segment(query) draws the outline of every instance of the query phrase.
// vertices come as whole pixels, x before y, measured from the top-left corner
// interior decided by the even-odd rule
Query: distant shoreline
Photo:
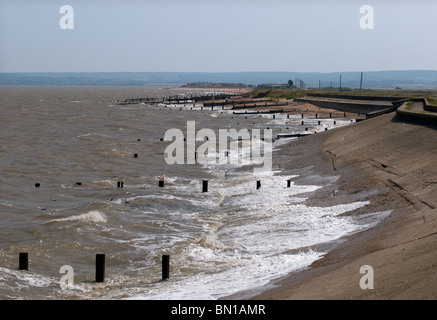
[[[256,85],[266,83],[286,83],[290,80],[300,79],[305,82],[306,88],[331,87],[337,88],[341,87],[360,88],[360,72],[332,72],[328,73],[308,72],[256,72],[251,72],[8,72],[0,72],[0,85],[53,85],[122,86],[180,86],[196,82],[229,83],[240,83],[248,85]],[[437,70],[396,70],[394,71],[374,71],[364,72],[363,88],[389,88],[394,89],[398,87],[405,89],[412,88],[437,89]],[[340,86],[339,79],[342,74],[342,81]]]

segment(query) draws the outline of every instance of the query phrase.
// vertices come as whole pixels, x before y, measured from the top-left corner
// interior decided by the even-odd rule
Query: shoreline
[[[326,186],[309,198],[309,205],[322,206],[339,204],[365,198],[371,202],[363,208],[346,214],[358,217],[362,214],[390,210],[390,214],[375,226],[346,236],[332,243],[322,245],[328,248],[327,253],[303,270],[293,272],[262,287],[237,293],[221,299],[285,300],[294,299],[322,300],[371,299],[437,299],[437,210],[437,165],[437,136],[435,127],[402,121],[393,112],[375,118],[300,139],[284,146],[274,158],[274,166],[281,168],[283,175],[305,171],[294,182],[298,184],[310,183],[316,179],[325,180]],[[360,268],[365,265],[372,266],[374,273],[374,289],[360,289],[360,279],[365,275],[360,273]],[[336,182],[328,183],[333,176],[339,176]]]

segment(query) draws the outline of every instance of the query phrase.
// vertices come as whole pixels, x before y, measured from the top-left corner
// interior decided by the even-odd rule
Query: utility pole
[[[363,76],[363,72],[361,72],[360,86],[360,91],[362,91],[362,84]]]
[[[321,83],[319,79],[319,92],[321,88]]]
[[[342,76],[340,73],[340,81],[339,90],[341,91],[342,86],[341,79],[342,81]]]

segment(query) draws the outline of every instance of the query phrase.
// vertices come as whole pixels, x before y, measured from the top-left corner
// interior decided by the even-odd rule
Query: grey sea
[[[202,110],[200,105],[117,104],[117,100],[140,97],[162,97],[178,94],[183,89],[173,88],[122,87],[11,87],[0,87],[0,299],[216,299],[244,290],[255,290],[295,270],[304,268],[325,253],[301,248],[336,239],[342,236],[371,226],[376,220],[365,224],[356,222],[353,217],[341,214],[367,205],[366,200],[329,207],[307,206],[307,198],[322,185],[294,185],[292,176],[285,176],[278,168],[254,173],[252,166],[243,163],[167,164],[163,156],[170,142],[161,140],[170,128],[186,131],[187,121],[195,121],[197,128],[208,128],[218,133],[220,129],[272,129],[274,137],[286,128],[299,130],[300,116],[257,115],[237,116],[228,110]],[[105,254],[105,281],[95,283],[95,254]],[[161,256],[170,254],[170,279],[161,282]],[[20,252],[28,252],[29,270],[18,270],[18,256]],[[285,147],[293,138],[284,138],[273,141],[273,159],[279,146]],[[202,180],[208,180],[208,192],[202,192]],[[261,181],[262,188],[256,189],[256,181]],[[71,272],[60,270],[69,265]],[[164,187],[159,186],[159,180],[164,180]],[[116,186],[123,181],[123,189]]]

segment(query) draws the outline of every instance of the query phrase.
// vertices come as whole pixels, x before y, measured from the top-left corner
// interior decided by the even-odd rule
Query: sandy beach
[[[314,205],[323,206],[339,204],[346,200],[365,197],[371,201],[369,205],[350,214],[359,215],[365,213],[392,210],[390,215],[375,227],[349,236],[334,244],[326,244],[330,251],[306,269],[291,274],[275,283],[262,293],[250,298],[259,300],[282,299],[437,299],[437,192],[436,184],[437,180],[437,136],[435,127],[400,121],[394,112],[345,127],[299,139],[286,147],[274,157],[275,164],[283,169],[284,174],[291,174],[309,170],[318,181],[334,176],[339,176],[337,181],[316,192]],[[364,276],[359,269],[364,265],[372,266],[374,273],[374,289],[364,289],[360,288],[360,278]],[[303,184],[311,182],[312,177],[294,181]]]

